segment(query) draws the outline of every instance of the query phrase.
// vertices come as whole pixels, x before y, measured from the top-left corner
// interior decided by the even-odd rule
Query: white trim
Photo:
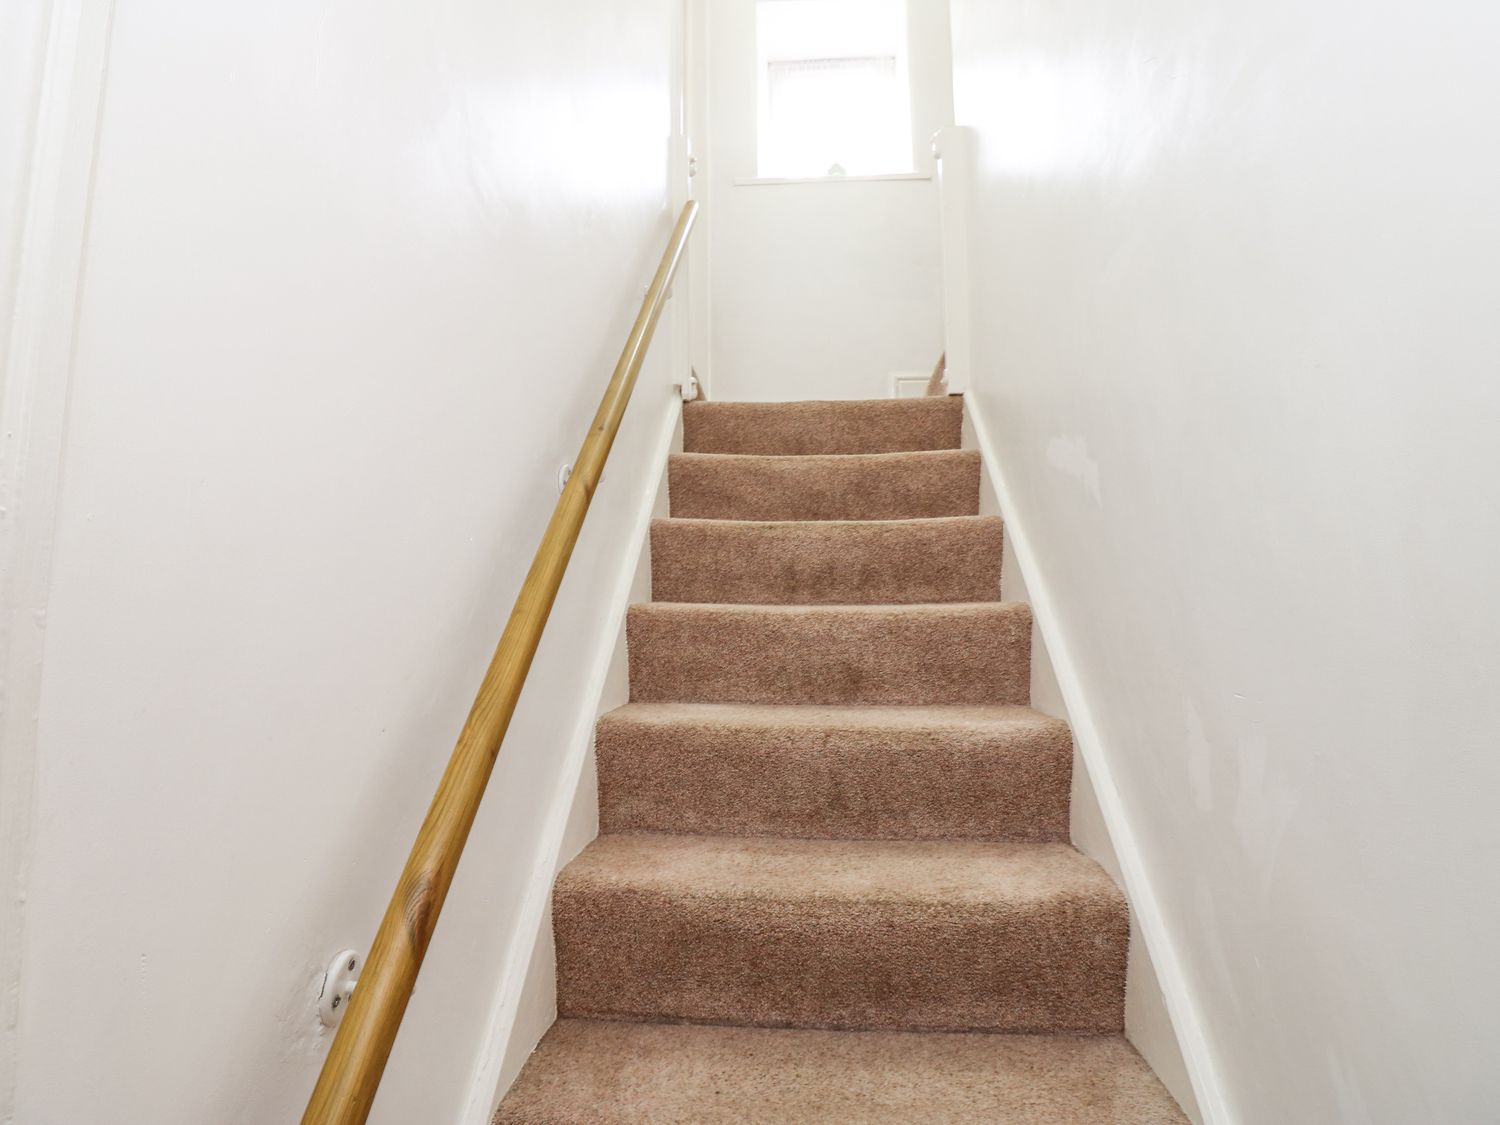
[[[965,398],[976,444],[1005,521],[1006,535],[1026,585],[1035,623],[1045,644],[1067,712],[1078,751],[1086,766],[1123,875],[1124,889],[1157,977],[1205,1125],[1238,1125],[1226,1099],[1220,1069],[1205,1034],[1205,1024],[1157,898],[1114,778],[1109,753],[1094,718],[1047,582],[1045,569],[1038,563],[981,410],[972,395]]]
[[[552,796],[541,834],[541,846],[519,915],[515,935],[496,995],[461,1120],[462,1125],[488,1125],[508,1083],[504,1068],[549,906],[553,884],[563,858],[561,853],[616,655],[636,581],[642,567],[650,525],[665,484],[666,464],[677,431],[680,403],[672,395],[651,449],[651,463],[661,469],[648,477],[649,484],[636,499],[636,511],[628,538],[620,546],[620,563],[600,629],[592,646],[585,701],[565,745],[566,756],[558,785]]]
[[[822,184],[831,184],[857,182],[914,181],[930,181],[934,178],[927,173],[912,172],[880,174],[832,176],[797,178],[758,177],[738,178],[733,181],[735,187]]]
[[[29,163],[21,171],[26,187],[18,238],[15,306],[5,310],[12,326],[0,388],[0,600],[0,892],[0,1094],[0,1122],[14,1120],[18,1064],[24,912],[37,764],[38,723],[53,542],[97,135],[114,0],[56,0],[49,11]]]
[[[931,372],[909,371],[896,371],[890,373],[890,399],[904,399],[925,397],[931,378]]]
[[[702,206],[700,220],[689,243],[686,263],[688,303],[689,366],[698,377],[703,396],[712,396],[713,387],[711,262],[714,220],[713,193],[713,151],[708,129],[709,106],[707,69],[710,15],[705,0],[683,0],[681,16],[684,27],[684,83],[681,95],[686,131],[696,170],[691,182],[690,194]]]

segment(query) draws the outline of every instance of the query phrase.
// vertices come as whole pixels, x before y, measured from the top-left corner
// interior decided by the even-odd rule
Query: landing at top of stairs
[[[684,407],[684,449],[688,452],[789,455],[870,453],[954,449],[960,446],[963,411],[962,397],[956,396],[909,399],[781,402],[693,402]]]

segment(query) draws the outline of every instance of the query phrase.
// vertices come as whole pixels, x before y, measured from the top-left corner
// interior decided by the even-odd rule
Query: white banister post
[[[972,365],[972,293],[969,252],[971,241],[970,221],[974,178],[972,129],[960,126],[949,126],[936,131],[933,141],[933,153],[936,161],[939,195],[946,360],[946,381],[949,393],[960,393],[968,390]]]

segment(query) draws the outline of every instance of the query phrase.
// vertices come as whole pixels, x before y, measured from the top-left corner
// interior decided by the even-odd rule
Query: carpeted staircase
[[[628,624],[631,702],[600,720],[597,750],[602,835],[560,873],[554,893],[559,1016],[496,1115],[504,1123],[957,1122],[1131,1125],[1185,1120],[1169,1095],[1123,1037],[1127,906],[1108,874],[1067,844],[1072,745],[1066,724],[1029,709],[1029,607],[1000,601],[1001,523],[978,513],[979,457],[960,450],[961,398],[862,402],[686,405],[683,452],[669,466],[671,517],[652,526],[653,603],[631,607]]]

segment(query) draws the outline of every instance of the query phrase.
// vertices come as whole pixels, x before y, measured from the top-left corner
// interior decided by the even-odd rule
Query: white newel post
[[[969,256],[973,182],[973,134],[971,129],[961,126],[949,126],[936,131],[933,141],[933,152],[936,162],[939,190],[945,342],[947,359],[946,382],[950,394],[968,390],[972,361],[972,293]]]

